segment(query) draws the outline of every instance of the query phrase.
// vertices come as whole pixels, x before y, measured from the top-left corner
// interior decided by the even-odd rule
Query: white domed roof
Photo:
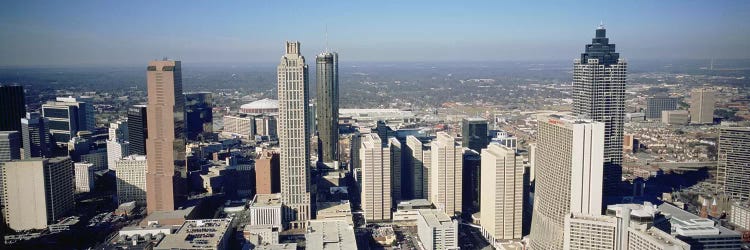
[[[279,105],[278,100],[270,99],[266,98],[245,104],[240,107],[242,109],[278,109]]]

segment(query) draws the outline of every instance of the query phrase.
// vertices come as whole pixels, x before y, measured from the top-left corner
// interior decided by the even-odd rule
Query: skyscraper
[[[463,118],[462,121],[462,146],[467,147],[478,152],[479,152],[489,144],[488,125],[487,119],[479,118]]]
[[[147,195],[146,175],[147,169],[147,161],[146,156],[140,155],[131,155],[116,162],[114,167],[116,175],[117,198],[118,204],[134,201],[139,205],[146,205]]]
[[[21,151],[22,139],[20,133],[17,131],[0,131],[0,162],[8,161],[21,158]]]
[[[321,162],[330,162],[338,160],[338,134],[339,98],[338,65],[338,54],[334,52],[323,52],[316,57],[317,101],[316,109],[317,115],[317,122],[319,145],[320,148],[318,157]]]
[[[147,129],[147,105],[135,105],[128,109],[128,121],[127,125],[128,129],[128,135],[127,139],[130,143],[130,149],[132,154],[145,155],[146,153],[146,140],[148,136]]]
[[[717,182],[723,189],[726,195],[734,199],[747,201],[750,200],[750,185],[747,184],[750,182],[750,127],[729,127],[725,128],[721,128],[718,144],[718,155]]]
[[[678,100],[679,99],[675,98],[660,96],[655,97],[647,98],[647,106],[646,110],[645,115],[647,119],[660,119],[662,116],[662,111],[666,111],[677,110]]]
[[[108,130],[108,140],[112,140],[115,141],[119,140],[123,141],[127,141],[129,136],[128,127],[127,121],[118,121],[110,123]]]
[[[524,171],[523,158],[510,148],[492,143],[487,148],[482,150],[481,157],[482,177],[481,175],[482,196],[480,212],[482,233],[494,245],[495,241],[501,240],[522,239],[522,228]]]
[[[399,140],[393,137],[388,139],[388,143],[390,152],[389,162],[390,161],[391,193],[392,202],[391,203],[393,206],[403,199],[402,172],[402,157],[403,147]]]
[[[282,56],[277,70],[279,107],[278,132],[280,152],[281,190],[282,200],[288,209],[284,212],[285,221],[293,228],[304,227],[305,222],[311,218],[311,200],[310,187],[309,150],[310,140],[308,126],[310,119],[307,111],[309,102],[308,75],[308,68],[303,57],[300,52],[300,42],[286,42],[286,53]]]
[[[48,125],[49,121],[38,113],[27,113],[27,117],[22,119],[21,120],[21,130],[23,142],[23,158],[26,159],[33,157],[51,157],[50,151],[51,141],[49,129]]]
[[[147,189],[147,213],[158,211],[173,211],[185,194],[186,185],[184,181],[187,177],[186,158],[185,120],[184,107],[185,100],[182,91],[181,61],[162,60],[150,62],[147,68],[148,102],[147,110],[147,126],[150,136],[146,139],[147,149],[147,162],[148,169],[146,177]]]
[[[255,160],[255,169],[256,175],[255,188],[256,194],[269,194],[278,193],[280,190],[280,175],[279,156],[278,152],[264,150],[261,154],[258,154]]]
[[[598,122],[603,122],[605,126],[604,157],[604,184],[605,195],[615,193],[617,187],[621,181],[622,171],[623,131],[625,111],[625,90],[627,71],[627,64],[624,60],[619,58],[619,53],[615,53],[615,44],[610,44],[604,27],[600,25],[597,29],[591,44],[586,45],[585,52],[581,54],[581,58],[575,60],[573,78],[573,110],[574,114],[584,116]]]
[[[381,143],[381,139],[376,133],[362,135],[359,156],[361,164],[362,174],[362,183],[361,187],[362,199],[362,208],[364,212],[365,221],[387,221],[391,220],[391,209],[392,205],[391,188],[392,183],[391,176],[391,164],[390,145]]]
[[[0,178],[3,178],[3,189],[5,205],[4,216],[9,227],[15,230],[44,229],[50,224],[54,223],[62,218],[75,208],[74,201],[74,173],[73,162],[67,157],[60,157],[56,158],[35,158],[18,161],[6,162],[1,166],[4,173]]]
[[[415,136],[410,135],[406,137],[406,145],[404,154],[407,154],[405,162],[407,167],[411,168],[413,173],[411,182],[413,186],[411,189],[412,191],[412,198],[417,199],[429,199],[429,170],[431,163],[431,153],[429,143],[424,143]]]
[[[116,166],[116,162],[129,155],[130,155],[130,143],[126,141],[118,140],[106,140],[107,156],[107,165],[109,169],[115,169]]]
[[[436,140],[432,141],[431,154],[431,167],[429,175],[430,179],[430,201],[439,209],[452,216],[461,214],[462,210],[462,185],[463,150],[462,146],[457,144],[452,136],[444,132],[438,132]]]
[[[10,86],[0,85],[0,106],[3,109],[0,113],[0,131],[21,131],[21,124],[20,119],[25,117],[26,112],[25,105],[25,94],[22,86]]]
[[[185,94],[186,103],[185,107],[186,121],[186,126],[187,130],[186,135],[188,140],[198,140],[200,135],[205,136],[213,132],[213,114],[212,116],[213,100],[212,93],[208,92],[199,92],[197,93],[191,93]]]
[[[690,103],[690,108],[691,124],[713,124],[713,115],[715,107],[715,95],[713,91],[704,88],[700,88],[692,91]]]
[[[77,132],[81,129],[78,122],[82,120],[78,118],[80,114],[77,105],[70,105],[67,103],[49,102],[42,105],[42,116],[49,121],[49,130],[52,140],[59,146],[65,146],[71,138],[75,137]]]
[[[602,204],[602,173],[605,127],[604,123],[567,116],[550,115],[539,119],[535,166],[535,186],[534,207],[532,219],[530,241],[532,249],[563,249],[564,220],[569,213],[576,213],[596,215],[601,214]]]

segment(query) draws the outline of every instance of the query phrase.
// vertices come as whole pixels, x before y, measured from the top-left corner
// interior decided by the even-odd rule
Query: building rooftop
[[[271,99],[265,98],[267,99],[263,99],[255,101],[245,104],[241,105],[240,109],[278,109],[279,105],[278,100]]]
[[[343,220],[314,220],[310,221],[305,235],[307,249],[318,249],[322,250],[331,249],[349,249],[356,246],[356,241],[353,227]]]
[[[397,208],[399,209],[416,208],[431,208],[432,204],[429,200],[425,199],[412,199],[414,200],[410,200],[402,201],[397,204]]]
[[[268,206],[276,207],[280,207],[282,204],[281,198],[281,194],[277,193],[275,194],[256,194],[251,203],[250,204],[251,207],[270,207]]]
[[[154,249],[216,249],[223,241],[232,221],[231,217],[222,219],[188,220],[172,235],[167,235]]]
[[[630,208],[630,215],[643,218],[654,218],[659,212],[658,207],[649,202],[644,202],[644,204],[621,204],[611,205],[607,206],[607,210],[616,212],[618,214],[625,208]]]
[[[739,233],[733,231],[719,225],[716,225],[714,221],[709,219],[704,218],[686,211],[668,203],[664,203],[658,206],[658,208],[670,221],[673,233],[684,236],[718,235],[735,236],[739,237]]]
[[[426,222],[428,226],[433,227],[441,227],[446,225],[446,223],[452,223],[451,219],[448,215],[441,211],[437,210],[420,210],[420,216],[422,216]]]

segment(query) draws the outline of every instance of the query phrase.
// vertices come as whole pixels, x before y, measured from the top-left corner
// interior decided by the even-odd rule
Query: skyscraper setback
[[[318,156],[320,161],[325,162],[330,162],[338,160],[338,134],[339,98],[338,65],[338,54],[334,52],[326,52],[319,54],[316,58],[317,102],[316,110],[317,114],[317,123],[319,143],[318,144],[320,148]]]
[[[150,62],[147,68],[148,102],[147,111],[148,117],[147,121],[149,136],[146,141],[147,147],[147,173],[146,177],[147,189],[147,213],[159,211],[173,211],[185,193],[185,179],[187,175],[185,146],[186,142],[185,135],[185,119],[184,106],[185,100],[182,90],[181,61],[162,60]]]
[[[625,111],[625,90],[627,71],[627,64],[624,60],[619,58],[619,53],[615,53],[615,44],[610,44],[606,34],[606,30],[601,24],[596,30],[596,34],[591,44],[586,45],[585,52],[581,54],[581,58],[575,60],[573,78],[573,111],[576,115],[580,115],[605,124],[604,159],[604,184],[605,195],[614,193],[621,180],[622,173],[623,141],[623,131]]]
[[[300,42],[294,42],[286,42],[286,53],[281,58],[277,69],[279,108],[278,131],[280,154],[281,187],[282,201],[286,206],[284,213],[285,222],[294,228],[304,227],[305,222],[311,218],[311,198],[310,189],[309,148],[310,142],[307,123],[312,119],[308,116],[309,99],[308,78],[308,68],[303,57],[300,52]]]

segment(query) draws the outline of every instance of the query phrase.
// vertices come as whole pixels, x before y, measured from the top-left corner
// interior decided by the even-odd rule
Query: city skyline
[[[745,42],[750,36],[741,16],[750,8],[750,2],[733,1],[716,4],[708,2],[653,2],[637,1],[621,3],[557,3],[540,6],[511,3],[484,2],[469,7],[457,4],[377,3],[333,3],[326,5],[299,2],[300,8],[283,21],[273,19],[287,10],[277,3],[236,3],[219,6],[207,3],[175,4],[165,1],[144,9],[138,4],[109,4],[80,1],[63,3],[15,2],[0,12],[0,22],[4,28],[0,30],[0,54],[7,55],[0,60],[0,66],[58,65],[101,65],[124,64],[133,65],[146,60],[168,56],[184,61],[207,63],[226,62],[272,62],[276,58],[275,45],[285,40],[303,40],[308,48],[304,56],[311,57],[327,48],[334,48],[352,61],[425,61],[569,59],[578,50],[587,29],[603,21],[606,26],[618,31],[612,38],[620,42],[622,51],[632,59],[727,58],[750,58],[750,45]],[[318,12],[340,13],[311,21]],[[163,35],[158,27],[165,24],[176,27]],[[204,18],[206,12],[222,14],[210,19]],[[394,17],[385,19],[380,14],[385,12]],[[600,13],[592,15],[580,15],[576,13]],[[325,29],[329,38],[326,46]],[[157,20],[161,25],[151,25]]]

